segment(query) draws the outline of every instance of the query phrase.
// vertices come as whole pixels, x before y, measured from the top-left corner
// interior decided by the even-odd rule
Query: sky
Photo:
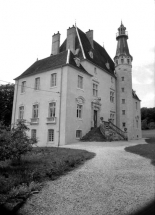
[[[106,50],[112,59],[115,57],[117,43],[116,38],[117,30],[121,23],[121,19],[127,29],[129,37],[128,42],[130,53],[133,57],[132,70],[132,79],[133,87],[141,101],[141,107],[155,107],[155,0],[82,0],[12,0],[1,0],[0,5],[0,84],[6,84],[6,82],[14,83],[13,79],[20,75],[23,72],[38,59],[42,59],[50,56],[51,52],[52,35],[59,31],[61,35],[60,43],[62,44],[66,37],[68,28],[75,24],[84,32],[88,31],[90,29],[94,31],[94,40],[105,47]]]

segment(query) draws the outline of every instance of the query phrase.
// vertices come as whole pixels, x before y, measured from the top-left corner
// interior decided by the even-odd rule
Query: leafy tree
[[[154,108],[150,108],[144,107],[145,108],[141,108],[141,115],[142,125],[142,129],[146,129],[155,127],[154,126],[155,120],[155,106]]]
[[[35,139],[30,138],[27,134],[27,132],[29,129],[25,124],[25,120],[21,120],[17,122],[17,124],[11,129],[13,130],[8,131],[7,129],[3,129],[1,125],[0,136],[0,143],[1,141],[0,148],[0,160],[5,160],[9,158],[10,159],[19,163],[21,159],[21,156],[32,150],[32,148],[33,144],[37,143],[37,140]]]
[[[9,126],[11,125],[11,121],[12,111],[13,104],[14,88],[14,84],[7,84],[5,85],[0,85],[0,111],[1,109],[0,114],[0,121],[3,121],[4,125]]]

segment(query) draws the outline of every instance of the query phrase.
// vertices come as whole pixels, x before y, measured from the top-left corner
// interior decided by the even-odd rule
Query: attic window
[[[75,62],[78,67],[80,67],[80,59],[76,57],[75,59],[74,57]]]
[[[105,64],[108,69],[110,69],[110,66],[108,61],[106,64]]]
[[[91,51],[89,51],[89,54],[92,59],[93,59],[93,52]]]

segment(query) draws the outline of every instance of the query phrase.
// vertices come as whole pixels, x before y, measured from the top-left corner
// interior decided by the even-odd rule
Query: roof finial
[[[123,25],[122,20],[121,18],[121,25]]]
[[[75,28],[76,26],[76,18],[75,20]]]

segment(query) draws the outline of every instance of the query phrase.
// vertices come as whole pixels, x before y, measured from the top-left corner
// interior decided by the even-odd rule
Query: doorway
[[[96,129],[97,125],[97,110],[94,110],[94,126]]]

